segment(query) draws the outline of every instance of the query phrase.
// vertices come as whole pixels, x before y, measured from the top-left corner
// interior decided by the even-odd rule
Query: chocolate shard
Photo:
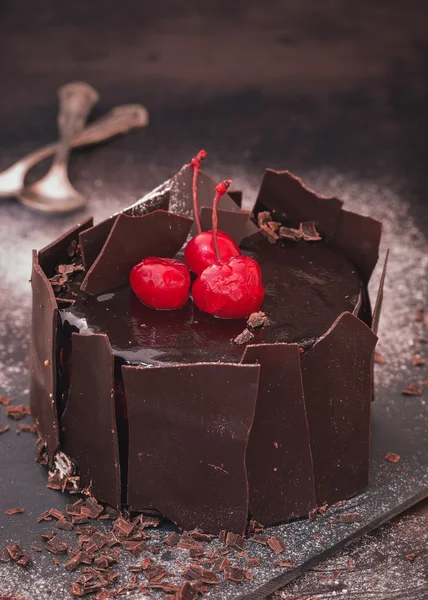
[[[319,232],[324,236],[332,235],[343,204],[340,199],[333,197],[324,197],[317,194],[302,183],[301,179],[293,175],[288,171],[277,171],[266,168],[256,202],[254,211],[255,215],[262,211],[269,211],[275,219],[280,221],[293,228],[298,228],[301,222],[314,221]]]
[[[81,232],[93,226],[93,217],[88,217],[81,223],[70,229],[52,243],[40,250],[38,255],[39,259],[39,264],[47,276],[49,278],[54,276],[57,265],[70,262],[69,248],[73,241],[78,241],[80,232]]]
[[[379,257],[379,249],[382,232],[382,223],[374,219],[344,210],[342,210],[338,219],[334,236],[335,241],[338,245],[358,269],[366,284],[367,284],[376,265]]]
[[[109,218],[99,223],[98,224],[83,231],[79,235],[79,241],[81,248],[83,263],[86,269],[88,271],[101,251],[114,224],[117,219],[117,215]]]
[[[61,449],[79,465],[80,484],[84,488],[89,487],[94,497],[116,507],[120,507],[120,474],[115,409],[114,380],[114,357],[107,336],[100,334],[84,335],[72,333],[72,361],[73,367],[68,401],[61,420]]]
[[[248,211],[228,210],[220,209],[218,212],[218,229],[226,233],[238,246],[245,234],[246,227],[251,213]],[[200,218],[202,231],[208,231],[212,230],[212,207],[202,207],[200,213]]]
[[[131,217],[124,214],[119,214],[102,249],[97,258],[88,271],[80,289],[95,296],[115,289],[127,283],[131,268],[143,259],[150,256],[173,257],[185,242],[193,220],[160,210],[141,216]]]
[[[184,529],[198,528],[206,533],[216,534],[223,529],[244,534],[248,512],[248,485],[245,464],[245,453],[253,420],[258,386],[259,366],[221,363],[199,363],[180,366],[154,367],[122,366],[129,420],[128,502],[132,510],[155,508]]]
[[[171,189],[169,210],[175,214],[193,218],[193,199],[192,194],[193,168],[186,164],[171,180]],[[197,190],[198,203],[201,208],[206,207],[212,208],[213,201],[215,193],[216,182],[202,170],[198,173]],[[240,208],[230,196],[227,192],[220,200],[220,209],[242,212]],[[258,232],[258,228],[248,219],[245,229],[245,235],[246,237]],[[197,231],[195,225],[192,226],[191,235],[196,235]]]
[[[317,505],[331,504],[349,497],[368,485],[369,465],[370,408],[372,395],[372,360],[377,337],[363,322],[350,313],[342,313],[327,332],[301,357],[302,373],[314,468]]]
[[[386,274],[389,255],[389,250],[388,248],[385,258],[384,265],[382,271],[378,290],[374,308],[373,312],[372,323],[372,331],[377,335],[378,328],[380,317],[383,299],[383,291]]]
[[[278,344],[247,345],[242,359],[242,363],[256,363],[260,365],[260,380],[254,421],[248,446],[246,459],[250,493],[250,511],[253,518],[264,526],[297,517],[305,516],[311,508],[316,507],[313,469],[308,424],[303,393],[299,347],[295,344]]]
[[[52,464],[53,458],[59,446],[58,420],[56,403],[57,381],[57,369],[56,365],[57,357],[58,309],[51,285],[39,263],[37,252],[33,250],[33,261],[31,281],[32,293],[32,317],[30,355],[30,406],[31,412],[37,423],[40,434],[47,446],[49,464]]]
[[[234,190],[228,190],[228,194],[231,199],[235,202],[238,207],[242,208],[243,193],[242,191]]]
[[[82,255],[83,261],[86,269],[90,268],[101,251],[114,224],[117,219],[118,214],[116,214],[88,229],[79,235],[79,241],[81,245]],[[129,216],[141,216],[157,210],[163,210],[167,211],[169,205],[170,179],[143,197],[134,204],[120,212]]]

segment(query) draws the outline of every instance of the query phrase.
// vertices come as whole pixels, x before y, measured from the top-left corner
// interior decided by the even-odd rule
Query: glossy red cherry
[[[245,256],[238,256],[225,261],[216,262],[205,270],[195,281],[192,288],[193,301],[200,310],[221,318],[245,318],[260,309],[264,296],[264,290],[260,267],[255,260]]]
[[[130,286],[141,302],[152,308],[166,310],[172,310],[182,308],[188,301],[190,282],[190,274],[188,269],[184,263],[176,259],[154,257],[150,257],[143,260],[132,268],[130,275]]]
[[[184,258],[187,265],[191,271],[198,275],[202,273],[205,269],[217,261],[212,230],[198,234],[189,241],[184,250]],[[228,260],[228,259],[241,254],[238,246],[227,234],[222,231],[218,231],[217,236],[219,251],[222,260]]]

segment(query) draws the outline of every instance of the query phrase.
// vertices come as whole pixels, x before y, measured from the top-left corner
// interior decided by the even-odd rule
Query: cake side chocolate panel
[[[343,203],[340,199],[333,197],[324,197],[317,194],[302,183],[301,179],[286,171],[277,171],[266,168],[254,209],[254,214],[264,211],[269,211],[275,219],[294,227],[298,227],[301,222],[314,221],[319,232],[325,236],[331,235],[335,230],[335,226],[341,210]]]
[[[52,464],[53,458],[59,444],[58,424],[56,402],[57,375],[56,371],[57,355],[58,309],[52,288],[44,272],[39,264],[37,253],[34,249],[31,281],[32,293],[32,317],[30,351],[30,407],[32,415],[37,421],[39,432],[47,446],[49,464]]]
[[[377,220],[348,211],[342,210],[338,219],[336,230],[333,236],[335,242],[358,269],[363,278],[364,282],[368,283],[379,258],[379,249],[382,233],[382,224]]]
[[[113,216],[85,230],[79,234],[79,242],[81,246],[82,257],[84,265],[87,271],[92,266],[100,252],[118,216]]]
[[[326,333],[301,357],[304,393],[308,419],[315,478],[316,497],[318,506],[326,503],[331,504],[347,498],[360,491],[368,485],[369,465],[370,409],[372,395],[372,358],[377,338],[371,330],[355,316],[349,313],[343,313]]]
[[[229,210],[219,209],[218,211],[218,229],[227,234],[235,243],[239,245],[245,234],[245,232],[250,216],[250,212],[248,211]],[[202,231],[208,231],[212,230],[212,208],[208,207],[202,207],[200,213],[200,218]]]
[[[181,247],[186,239],[193,221],[190,219],[159,210],[142,216],[131,217],[123,214],[119,214],[101,251],[93,264],[88,271],[80,289],[92,295],[96,295],[114,290],[128,282],[131,268],[143,259],[150,256],[173,257]]]
[[[92,227],[93,223],[92,217],[89,217],[63,234],[56,240],[39,251],[39,263],[48,278],[54,276],[56,267],[61,264],[70,262],[70,254],[68,254],[68,250],[72,242],[77,242],[79,239],[79,234],[83,231]]]
[[[313,468],[302,382],[299,347],[293,344],[247,345],[242,359],[243,363],[260,365],[260,380],[254,421],[247,452],[247,465],[250,493],[250,512],[253,518],[265,526],[298,517],[306,516],[309,510],[316,507]]]
[[[384,264],[382,271],[378,290],[374,308],[373,310],[372,327],[373,332],[377,335],[378,328],[380,317],[383,299],[383,291],[387,270],[388,261],[389,257],[389,249],[388,249],[385,257]]]
[[[193,174],[193,168],[186,164],[172,179],[169,210],[175,214],[181,215],[189,217],[193,217],[193,198],[192,194]],[[200,209],[204,207],[212,208],[215,191],[216,183],[208,174],[201,170],[198,174],[197,187],[197,196]],[[235,211],[239,211],[241,209],[232,198],[226,193],[222,197],[219,204],[220,209]],[[245,227],[245,236],[249,236],[257,232],[258,228],[249,220]],[[195,223],[190,231],[193,237],[197,232]]]
[[[100,334],[84,335],[72,333],[72,365],[71,380],[67,404],[61,419],[61,450],[73,459],[78,466],[81,488],[91,486],[91,493],[98,499],[116,507],[120,507],[120,478],[119,457],[115,411],[114,378],[114,357],[107,336]]]
[[[157,509],[184,529],[200,528],[207,533],[217,533],[223,529],[242,534],[245,530],[248,514],[248,486],[245,457],[250,431],[253,422],[260,366],[218,363],[210,364],[198,363],[179,366],[157,367],[122,366],[129,419],[129,457],[128,500],[131,510]]]

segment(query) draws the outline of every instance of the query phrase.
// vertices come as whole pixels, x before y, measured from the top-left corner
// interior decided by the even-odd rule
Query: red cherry
[[[205,270],[195,281],[192,288],[193,299],[196,305],[200,310],[221,318],[245,318],[260,309],[264,296],[264,290],[260,267],[256,261],[246,256],[238,256],[224,261],[216,262]]]
[[[198,234],[189,241],[184,250],[184,258],[187,265],[193,272],[199,275],[208,267],[217,261],[212,230]],[[228,259],[241,254],[238,246],[227,234],[222,231],[218,231],[217,236],[219,252],[222,260],[228,260]]]
[[[141,302],[152,308],[166,310],[178,309],[184,307],[188,301],[190,282],[190,274],[188,269],[184,263],[176,259],[154,257],[150,257],[143,260],[132,268],[130,275],[130,286]]]

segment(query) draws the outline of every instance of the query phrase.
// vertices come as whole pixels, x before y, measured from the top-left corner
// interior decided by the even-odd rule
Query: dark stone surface
[[[0,199],[0,363],[0,392],[28,399],[27,369],[31,247],[41,248],[85,216],[93,213],[97,222],[128,205],[170,176],[203,146],[209,153],[204,166],[220,180],[229,176],[244,193],[244,209],[256,197],[255,187],[266,167],[291,170],[322,194],[344,198],[352,209],[385,221],[383,256],[387,245],[391,251],[379,332],[386,365],[378,365],[372,418],[371,475],[369,490],[341,510],[362,512],[362,523],[336,524],[334,512],[313,523],[299,522],[272,530],[286,537],[287,558],[295,557],[297,567],[284,575],[265,552],[252,584],[225,587],[223,598],[247,595],[273,578],[270,588],[253,596],[259,598],[342,547],[352,537],[358,537],[428,494],[426,390],[422,399],[404,399],[399,392],[410,381],[427,379],[426,369],[411,367],[411,353],[424,347],[416,341],[427,336],[422,324],[413,323],[413,309],[426,299],[427,208],[428,180],[426,173],[428,49],[426,39],[426,3],[417,2],[411,7],[395,0],[386,4],[333,2],[321,7],[317,1],[274,3],[270,11],[258,2],[217,2],[209,6],[172,0],[168,6],[123,2],[118,10],[108,3],[108,10],[100,2],[60,4],[51,0],[42,4],[31,2],[1,5],[0,76],[5,91],[0,97],[0,169],[6,168],[24,153],[56,138],[56,88],[71,79],[85,79],[101,91],[102,99],[93,115],[99,115],[115,104],[133,101],[143,102],[150,110],[151,126],[109,144],[72,154],[70,173],[74,185],[91,199],[83,214],[52,218],[30,213],[13,199]],[[13,429],[0,437],[1,461],[0,509],[23,505],[26,513],[11,518],[0,512],[0,539],[6,543],[20,538],[27,548],[53,527],[35,524],[36,516],[53,505],[62,510],[69,498],[45,488],[47,473],[33,462],[34,437],[28,434],[14,435]],[[378,571],[400,551],[401,593],[397,598],[422,599],[427,579],[415,580],[419,562],[410,563],[401,556],[414,548],[403,537],[407,520],[399,519],[391,527],[396,533],[394,546],[386,536],[381,551],[365,542],[367,561],[362,567],[359,587],[349,578],[349,589],[362,598],[371,598],[374,584],[381,599],[390,599],[397,567]],[[29,573],[7,569],[6,588],[45,600],[52,597],[46,590],[51,586],[60,600],[70,597],[56,592],[68,576],[43,554]],[[317,581],[293,585],[292,600],[306,594],[334,597],[332,589]],[[412,541],[426,539],[426,519],[413,527]],[[383,460],[389,450],[401,454],[401,461],[394,465]],[[30,181],[43,173],[46,164],[30,173]],[[6,423],[5,410],[0,408],[1,424]],[[378,267],[372,292],[377,293]]]

